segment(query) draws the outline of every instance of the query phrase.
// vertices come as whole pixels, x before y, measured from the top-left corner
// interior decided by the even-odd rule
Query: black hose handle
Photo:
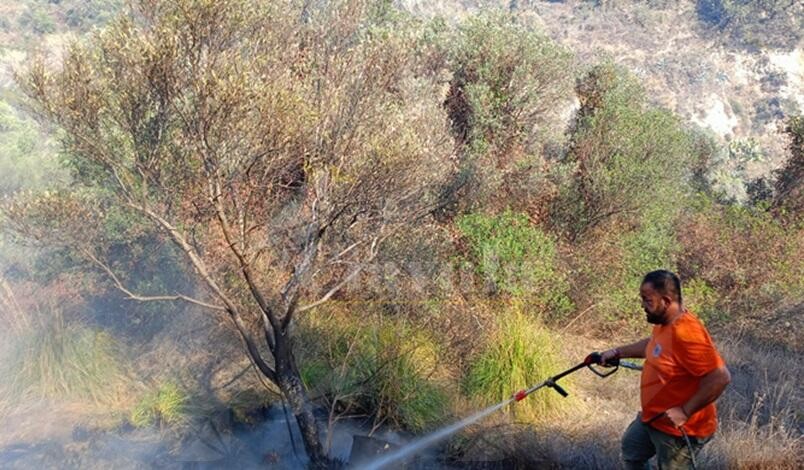
[[[555,383],[553,383],[549,385],[565,398],[568,397],[568,392],[567,392],[559,385]]]
[[[591,371],[597,375],[602,378],[608,377],[617,371],[619,367],[619,358],[615,358],[611,359],[604,364],[603,362],[602,355],[598,352],[594,352],[585,357],[584,363]],[[593,367],[595,364],[604,366],[613,367],[613,369],[606,373],[600,371]]]
[[[554,379],[548,379],[544,384],[561,394],[562,397],[567,398],[569,395],[569,393],[556,383]]]

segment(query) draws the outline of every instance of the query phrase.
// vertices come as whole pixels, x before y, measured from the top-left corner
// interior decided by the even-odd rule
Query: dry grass
[[[764,468],[784,469],[802,468],[802,439],[799,420],[803,403],[798,379],[804,374],[801,354],[781,347],[758,344],[751,339],[737,337],[721,343],[721,351],[732,373],[732,383],[719,404],[721,427],[716,439],[709,444],[702,460],[707,468],[737,468],[741,469]]]
[[[64,282],[56,282],[44,288],[3,283],[0,298],[0,443],[53,438],[70,434],[73,424],[97,426],[108,426],[119,422],[119,418],[132,403],[134,385],[123,366],[120,345],[111,335],[91,328],[77,319],[84,306],[80,298]]]

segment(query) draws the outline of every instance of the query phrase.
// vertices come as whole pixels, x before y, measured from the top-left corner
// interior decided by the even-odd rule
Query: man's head
[[[680,281],[677,275],[669,271],[663,270],[658,270],[649,273],[645,276],[640,288],[640,294],[642,301],[642,306],[646,313],[646,319],[649,323],[656,324],[665,324],[670,320],[670,316],[681,311],[682,299],[681,286]]]

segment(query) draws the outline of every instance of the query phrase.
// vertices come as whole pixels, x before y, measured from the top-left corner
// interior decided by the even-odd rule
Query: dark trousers
[[[624,467],[628,470],[643,470],[650,469],[647,461],[656,454],[659,470],[671,470],[690,469],[692,465],[690,453],[685,441],[682,437],[670,435],[655,429],[648,425],[641,422],[639,413],[636,419],[629,425],[622,439],[622,454],[624,462]],[[704,445],[712,437],[700,438],[689,436],[690,442],[696,455]]]

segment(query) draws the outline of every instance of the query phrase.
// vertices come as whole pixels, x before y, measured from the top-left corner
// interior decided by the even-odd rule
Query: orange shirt
[[[702,376],[725,365],[703,324],[687,310],[670,325],[655,325],[645,351],[646,359],[641,377],[641,391],[642,421],[646,422],[671,408],[682,405],[688,401],[698,389]],[[716,408],[713,402],[691,416],[683,427],[690,436],[706,437],[714,433],[717,426]],[[673,426],[669,419],[662,417],[652,422],[651,426],[665,433],[681,437],[681,432]]]

